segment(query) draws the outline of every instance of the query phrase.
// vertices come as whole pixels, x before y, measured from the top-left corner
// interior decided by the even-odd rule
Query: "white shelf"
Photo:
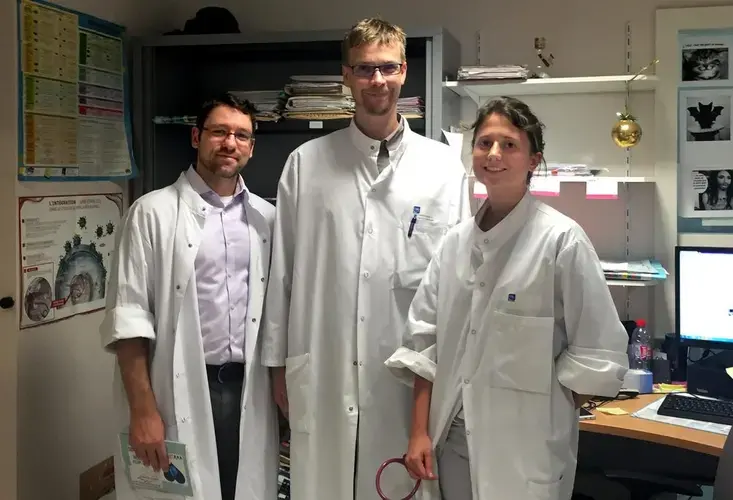
[[[566,182],[583,183],[593,182],[597,180],[621,183],[654,183],[654,177],[627,177],[605,176],[561,176],[537,176],[537,178],[557,179],[562,183]]]
[[[620,75],[616,76],[571,77],[559,78],[537,78],[524,81],[507,83],[480,81],[443,81],[443,86],[463,97],[470,97],[478,106],[491,97],[504,96],[547,95],[570,94],[604,93],[625,92],[627,83],[634,75]],[[654,90],[658,80],[656,76],[650,75],[640,75],[630,85],[631,92],[648,91]]]
[[[664,280],[636,280],[638,281],[630,280],[606,280],[609,286],[626,287],[650,287],[655,286]]]

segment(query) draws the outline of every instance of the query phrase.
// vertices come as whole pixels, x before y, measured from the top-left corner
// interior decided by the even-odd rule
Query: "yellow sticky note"
[[[620,408],[612,407],[599,407],[594,410],[607,414],[612,415],[626,415],[629,413],[624,410]]]
[[[726,368],[726,372],[732,379],[733,377],[733,367],[730,367]]]

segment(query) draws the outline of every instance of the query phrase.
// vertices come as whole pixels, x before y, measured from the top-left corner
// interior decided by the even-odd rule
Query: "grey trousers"
[[[234,500],[239,462],[240,443],[239,434],[241,411],[241,399],[244,380],[243,370],[236,366],[226,365],[222,367],[214,367],[207,365],[209,388],[212,409],[220,477],[222,500]]]
[[[438,478],[441,494],[443,500],[472,500],[472,489],[467,441],[465,429],[465,424],[461,411],[452,422],[444,445],[438,451]]]

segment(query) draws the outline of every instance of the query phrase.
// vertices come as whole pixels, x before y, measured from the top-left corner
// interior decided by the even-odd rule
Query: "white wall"
[[[3,335],[18,335],[18,438],[17,442],[18,498],[25,500],[75,500],[79,498],[78,485],[80,473],[109,455],[112,441],[108,423],[111,410],[110,397],[112,358],[102,353],[97,330],[102,313],[93,313],[57,323],[17,332],[3,332]],[[12,171],[17,163],[17,84],[16,62],[17,40],[15,0],[3,0],[0,28],[5,38],[0,46],[0,57],[4,71],[0,72],[0,93],[16,104],[8,106],[1,130],[6,146],[0,152],[3,168]],[[146,28],[143,2],[100,2],[93,0],[61,0],[60,4],[129,26],[131,30],[139,32]],[[111,183],[29,183],[16,183],[15,196],[20,196],[122,191],[122,187]],[[17,230],[17,202],[5,200],[6,214],[0,227]],[[16,303],[18,286],[17,254],[5,255],[7,266],[14,265]],[[43,477],[38,475],[39,467],[43,468]],[[9,210],[14,204],[16,212]],[[3,400],[0,404],[11,404]]]
[[[228,7],[238,19],[242,30],[290,30],[347,28],[359,18],[378,14],[404,26],[443,25],[462,42],[462,64],[476,63],[476,33],[482,33],[482,63],[534,63],[533,37],[545,36],[556,60],[552,76],[620,74],[624,72],[624,23],[632,22],[632,68],[647,64],[654,56],[654,13],[656,8],[732,4],[728,1],[642,1],[590,2],[582,0],[516,0],[508,3],[471,0],[404,2],[377,0],[357,5],[339,0],[315,0],[302,9],[295,0],[272,0],[268,2],[164,0],[152,3],[141,0],[61,0],[61,4],[126,25],[134,33],[162,32],[179,27],[205,4]],[[109,455],[109,435],[106,423],[110,408],[111,359],[101,353],[96,330],[101,317],[98,313],[35,329],[21,331],[19,347],[19,496],[20,500],[78,499],[78,473]],[[550,125],[548,152],[562,157],[579,154],[583,148],[618,166],[619,152],[609,147],[608,131],[619,102],[614,99],[592,107],[539,99],[532,103]],[[584,202],[582,194],[571,189],[555,202],[581,220],[601,252],[612,256],[622,250],[622,221],[618,217],[619,202]],[[641,158],[634,168],[647,168],[652,159],[647,148],[653,144],[653,113],[648,102],[641,98],[633,104],[638,107],[647,133],[636,157]],[[633,256],[642,256],[654,249],[653,232],[636,227],[632,228]],[[636,185],[631,193],[637,214],[657,210],[653,194]],[[57,193],[58,186],[27,184],[16,187],[16,195]],[[15,65],[2,73],[0,87],[3,93],[17,93]],[[109,189],[107,185],[65,185],[63,192]],[[1,44],[2,61],[15,60],[15,45]],[[2,133],[17,134],[15,116],[6,116]],[[15,32],[15,17],[0,16],[4,32]],[[580,139],[578,149],[564,127],[574,123]],[[3,151],[4,165],[15,164],[15,152]],[[632,297],[646,306],[644,292],[634,291]],[[45,479],[38,480],[36,463],[44,464]],[[469,120],[476,108],[466,103],[464,119]],[[709,237],[687,237],[703,244]],[[568,112],[568,119],[557,118],[559,112]]]

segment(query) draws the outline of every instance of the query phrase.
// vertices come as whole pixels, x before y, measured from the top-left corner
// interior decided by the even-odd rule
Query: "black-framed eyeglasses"
[[[212,138],[218,141],[222,141],[226,139],[229,135],[233,135],[236,141],[243,144],[247,143],[253,140],[253,135],[247,132],[241,131],[232,132],[226,129],[222,128],[213,128],[203,127],[204,130],[208,131]]]
[[[395,62],[396,63],[388,63],[376,65],[368,64],[358,64],[349,66],[356,77],[371,78],[375,73],[378,70],[382,76],[393,76],[399,74],[404,64]]]

